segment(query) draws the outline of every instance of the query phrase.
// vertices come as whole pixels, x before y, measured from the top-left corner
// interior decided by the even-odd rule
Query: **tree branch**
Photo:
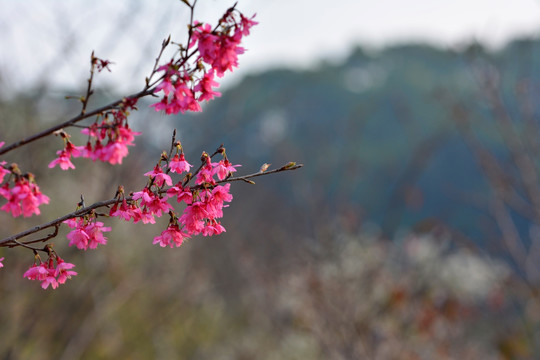
[[[71,119],[45,130],[21,140],[14,143],[8,146],[0,148],[0,156],[8,152],[24,145],[28,143],[32,142],[49,135],[59,130],[77,123],[85,119],[105,112],[109,110],[114,109],[117,105],[121,104],[124,98],[122,98],[100,108],[94,110],[85,114],[81,114]],[[153,93],[153,90],[147,88],[139,92],[126,97],[129,98],[140,98],[144,97]]]
[[[43,224],[41,224],[9,237],[0,240],[0,247],[13,247],[42,241],[46,241],[57,235],[59,226],[65,221],[77,217],[85,215],[98,208],[112,205],[120,201],[116,196],[115,198],[98,202],[48,222]],[[215,182],[218,183],[224,183],[236,181],[242,181],[254,184],[250,179],[260,176],[273,174],[281,172],[295,170],[303,167],[303,164],[297,164],[292,162],[280,168],[264,172],[260,171],[259,172],[237,177],[233,177]],[[54,233],[43,238],[29,241],[24,243],[21,243],[17,240],[22,238],[54,226],[57,228]],[[131,201],[133,197],[125,197],[125,200]],[[165,193],[167,191],[162,189],[161,193]],[[198,187],[202,188],[204,186],[200,185]]]

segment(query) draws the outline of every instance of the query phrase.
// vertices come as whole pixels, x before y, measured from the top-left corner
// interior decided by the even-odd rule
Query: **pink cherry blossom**
[[[164,173],[162,169],[157,164],[154,169],[151,171],[144,174],[146,176],[150,176],[153,180],[155,185],[159,187],[163,186],[163,183],[165,183],[169,186],[172,186],[172,180],[170,176]]]
[[[64,221],[68,226],[75,229],[67,234],[67,237],[70,241],[68,246],[75,246],[80,250],[95,249],[100,244],[106,245],[107,239],[102,233],[111,231],[111,227],[105,227],[103,223],[98,221],[87,221],[80,218],[74,221],[72,219]]]
[[[190,236],[184,233],[179,229],[178,225],[169,225],[167,229],[162,232],[161,235],[155,237],[153,243],[154,244],[158,244],[162,247],[170,246],[172,249],[175,245],[177,247],[181,246],[184,240]]]
[[[9,201],[3,206],[0,209],[12,213],[12,216],[17,217],[22,214],[24,217],[28,217],[34,214],[39,215],[40,213],[39,207],[40,205],[49,203],[49,199],[46,195],[42,194],[38,186],[34,183],[29,181],[23,177],[19,177],[15,182],[14,186],[10,188],[8,183],[4,184],[0,189],[0,195]]]
[[[173,74],[169,74],[172,70],[167,66],[167,76],[163,79],[161,83],[156,86],[154,92],[164,91],[165,95],[160,102],[150,105],[157,111],[165,110],[167,114],[185,113],[187,111],[192,111],[197,112],[201,111],[200,105],[195,98],[193,92],[189,86],[190,80],[189,76],[185,75],[181,75],[179,71],[174,70]],[[170,77],[173,75],[177,78],[173,81]],[[163,70],[164,66],[159,68]],[[169,94],[173,95],[169,98]]]
[[[225,228],[221,225],[221,223],[213,219],[207,223],[202,232],[203,236],[209,236],[218,235],[222,233],[222,232],[226,232]]]
[[[51,162],[47,167],[52,168],[58,164],[62,170],[75,169],[75,167],[69,158],[74,157],[78,157],[83,155],[84,151],[84,147],[80,146],[75,146],[68,140],[66,140],[65,146],[63,150],[60,150],[55,153],[59,156]]]
[[[161,217],[163,212],[168,212],[169,210],[173,210],[173,207],[167,202],[168,196],[159,196],[150,191],[148,188],[144,188],[142,191],[134,193],[132,199],[135,200],[140,200],[140,207],[147,210],[150,215]],[[153,221],[150,219],[148,214],[146,217],[147,221]]]
[[[101,150],[98,159],[104,162],[108,162],[113,165],[118,164],[122,164],[123,158],[127,156],[129,152],[127,144],[117,140],[118,141],[109,141]]]
[[[71,161],[69,154],[64,150],[62,150],[57,152],[58,156],[59,157],[53,160],[53,161],[49,163],[48,168],[52,168],[57,165],[59,165],[62,170],[75,169],[75,167]]]
[[[143,211],[136,202],[131,202],[128,204],[125,199],[124,199],[120,206],[117,204],[114,205],[110,212],[110,216],[118,217],[126,221],[133,219],[134,223],[143,222],[144,224],[151,223],[155,223],[155,219],[153,214],[149,212],[147,208]]]
[[[1,162],[0,163],[0,183],[2,183],[4,179],[5,175],[10,174],[10,173],[11,172],[4,168],[4,165],[7,163],[5,161]]]
[[[133,131],[127,124],[125,126],[117,128],[117,133],[118,139],[127,145],[131,145],[130,146],[134,145],[133,142],[135,140],[135,136],[138,136],[142,134],[141,132],[137,132]]]
[[[226,71],[230,71],[238,65],[237,55],[244,53],[244,48],[239,45],[244,35],[248,35],[251,27],[257,24],[255,21],[241,16],[239,24],[231,11],[223,19],[222,25],[225,29],[222,31],[214,31],[209,24],[205,24],[197,26],[192,35],[192,40],[190,47],[197,43],[200,57],[205,63],[209,64],[216,73],[218,77],[222,77]],[[234,27],[235,31],[231,34],[228,30],[226,30]]]
[[[84,226],[81,227],[71,231],[67,235],[68,240],[70,240],[69,245],[70,246],[75,245],[78,249],[85,250],[88,248],[88,242],[90,238],[90,237],[86,231],[85,232]]]
[[[140,221],[144,224],[154,224],[156,223],[155,218],[153,213],[152,213],[147,209],[143,209],[145,210],[136,209],[139,210],[137,218],[134,218],[134,223],[136,223]]]
[[[44,280],[49,274],[48,268],[47,267],[45,263],[41,263],[43,264],[37,265],[35,264],[28,269],[23,275],[24,278],[28,278],[30,280]]]
[[[109,213],[111,215],[109,216],[118,217],[126,221],[128,221],[132,218],[134,217],[133,209],[129,206],[128,205],[126,200],[124,199],[120,205],[118,207],[118,203],[114,204]]]
[[[194,91],[202,93],[199,96],[198,101],[206,100],[207,101],[211,100],[215,97],[220,97],[221,93],[214,91],[212,87],[218,87],[219,83],[214,80],[214,71],[206,72],[203,77],[198,84],[194,87]]]
[[[112,164],[122,164],[123,158],[127,156],[129,152],[128,146],[134,146],[133,142],[136,136],[142,134],[139,132],[134,132],[127,123],[127,117],[124,111],[114,110],[112,114],[115,119],[112,123],[104,120],[100,123],[95,123],[87,128],[81,130],[81,133],[88,135],[89,139],[86,146],[83,149],[81,146],[79,153],[72,156],[80,156],[91,159],[94,161],[98,160]]]
[[[219,180],[223,180],[227,177],[233,172],[234,172],[238,171],[234,168],[241,166],[242,165],[233,165],[227,160],[229,159],[223,159],[225,160],[221,160],[216,164],[212,164],[215,166],[213,170],[212,174],[217,174]]]
[[[4,257],[0,258],[0,268],[3,268],[4,267],[3,260],[4,262]],[[0,146],[1,148],[1,144]]]
[[[68,139],[66,142],[66,144],[64,150],[68,156],[78,157],[82,156],[82,153],[84,149],[84,147],[80,146],[76,146],[72,144]]]
[[[57,260],[57,265],[54,274],[55,278],[56,277],[59,284],[64,284],[66,280],[71,278],[71,276],[73,276],[77,275],[77,272],[71,270],[69,270],[76,266],[75,265],[71,263],[63,262],[65,261],[58,257]]]
[[[149,188],[145,187],[142,191],[136,192],[133,195],[132,199],[135,200],[141,200],[141,206],[145,206],[146,204],[150,203],[155,195],[151,192]]]
[[[158,217],[161,217],[163,212],[166,213],[171,210],[173,210],[173,208],[167,201],[167,197],[165,196],[154,196],[151,202],[146,205],[150,213]]]
[[[98,123],[94,123],[88,127],[81,130],[80,132],[83,134],[87,135],[92,138],[95,138],[99,140],[104,140],[106,136],[106,132],[103,132],[100,128]]]
[[[195,185],[196,183],[197,185],[206,183],[211,184],[215,184],[215,181],[213,177],[214,173],[213,169],[211,164],[208,163],[202,167],[196,177]]]
[[[75,217],[77,218],[72,218],[64,221],[63,223],[64,223],[69,226],[68,227],[72,228],[76,228],[81,226],[84,222],[85,221],[81,218]]]
[[[103,232],[110,232],[112,227],[105,227],[103,223],[98,221],[96,221],[88,224],[85,228],[85,230],[89,237],[88,242],[88,246],[91,250],[97,248],[98,244],[103,244],[104,246],[107,242],[107,237],[103,236]]]
[[[179,219],[179,222],[183,225],[186,230],[188,234],[192,235],[199,234],[204,228],[204,220],[208,215],[205,209],[207,207],[201,202],[195,202],[191,205],[187,206],[182,215]]]
[[[201,56],[207,63],[211,63],[217,56],[216,51],[216,46],[215,44],[219,41],[219,37],[213,33],[212,26],[206,23],[201,25],[198,21],[195,21],[194,25],[196,25],[196,31],[193,32],[192,36],[192,40],[188,47],[195,46],[193,45],[198,44],[198,50]]]
[[[5,183],[0,189],[0,196],[4,197],[8,202],[1,207],[0,209],[7,212],[11,212],[13,217],[17,217],[22,214],[22,210],[18,198],[12,194],[11,190],[8,183]]]
[[[167,97],[163,97],[161,101],[153,104],[149,107],[154,107],[155,112],[156,111],[160,111],[165,110],[168,115],[172,114],[173,112],[172,108],[173,107],[169,108],[169,103]]]
[[[171,197],[176,197],[178,203],[183,202],[187,204],[191,204],[193,200],[193,196],[191,191],[189,187],[182,187],[182,183],[180,181],[179,183],[167,190],[167,194]]]
[[[230,192],[230,183],[228,183],[224,185],[216,186],[212,191],[212,201],[215,201],[223,203],[224,202],[231,202],[233,198],[233,196]]]
[[[223,186],[217,186],[213,189],[211,193],[207,191],[204,198],[206,206],[206,211],[208,214],[208,218],[214,219],[223,217],[223,208],[229,205],[224,205],[224,202],[231,202],[233,197],[229,192],[230,184],[227,184]]]
[[[175,89],[173,85],[169,76],[166,76],[161,83],[156,86],[155,91],[156,92],[163,91],[165,95],[165,96],[169,96],[169,94],[174,92]]]
[[[55,290],[60,284],[64,284],[66,280],[78,274],[76,272],[71,270],[75,265],[64,261],[60,257],[49,254],[49,259],[45,262],[40,263],[39,265],[35,263],[23,274],[23,277],[28,279],[41,281],[41,288],[46,289],[50,286]],[[54,266],[55,259],[57,264],[56,269]]]
[[[57,280],[54,275],[55,270],[50,268],[46,270],[48,272],[47,276],[42,279],[41,287],[46,290],[50,284],[53,289],[57,288],[59,284]]]
[[[243,14],[240,14],[241,18],[241,25],[240,30],[243,36],[246,36],[250,34],[250,28],[258,24],[258,22],[251,20],[257,15],[255,14],[250,18],[245,17]]]
[[[171,171],[175,173],[189,172],[191,166],[185,159],[185,157],[183,153],[179,154],[176,154],[172,159],[171,158],[168,165]]]

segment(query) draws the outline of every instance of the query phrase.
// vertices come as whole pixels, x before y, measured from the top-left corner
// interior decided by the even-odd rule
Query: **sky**
[[[281,66],[307,68],[315,66],[322,61],[341,61],[354,46],[361,45],[375,50],[388,45],[412,42],[425,42],[444,47],[460,47],[474,40],[496,49],[517,36],[537,36],[540,32],[540,0],[455,0],[449,1],[415,0],[404,1],[394,0],[328,0],[238,0],[237,8],[249,15],[256,13],[256,19],[259,23],[245,43],[248,50],[240,59],[240,66],[236,73],[227,75],[224,81],[225,85],[234,83],[244,75]],[[112,74],[104,74],[100,81],[121,91],[135,91],[140,88],[155,59],[162,39],[171,33],[174,40],[182,42],[185,38],[188,9],[178,0],[69,0],[0,0],[0,95],[12,90],[21,91],[40,82],[52,84],[57,88],[83,86],[88,73],[88,60],[93,49],[96,55],[114,62]],[[214,22],[233,1],[223,0],[199,0],[195,15],[200,21]]]

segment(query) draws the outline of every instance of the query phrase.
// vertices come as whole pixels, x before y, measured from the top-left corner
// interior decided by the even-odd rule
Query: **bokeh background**
[[[222,221],[228,232],[218,237],[192,239],[177,249],[164,249],[150,244],[167,224],[167,219],[153,226],[124,224],[110,219],[109,245],[85,253],[68,247],[63,228],[54,246],[63,258],[76,264],[79,275],[53,292],[21,277],[34,256],[25,249],[0,249],[5,266],[0,272],[0,356],[5,359],[417,359],[536,359],[540,351],[540,256],[539,119],[540,5],[533,1],[454,1],[446,5],[425,1],[348,1],[320,2],[244,0],[237,5],[245,14],[257,13],[259,23],[246,42],[239,69],[222,80],[222,97],[206,105],[202,113],[169,117],[153,112],[143,100],[129,122],[142,133],[123,166],[74,161],[78,169],[68,172],[46,167],[63,141],[50,137],[8,154],[4,159],[34,173],[43,191],[53,199],[40,216],[23,220],[0,214],[1,238],[72,211],[83,194],[87,204],[112,197],[119,183],[133,192],[145,185],[143,173],[151,169],[177,129],[188,158],[194,164],[203,150],[210,152],[223,143],[232,162],[242,164],[240,174],[255,172],[265,162],[280,166],[292,160],[305,165],[301,170],[256,179],[257,185],[233,184],[234,200]],[[89,106],[98,107],[141,88],[165,37],[184,42],[188,13],[180,1],[0,1],[0,139],[9,143],[69,118],[79,112],[79,103],[64,98],[85,92],[90,53],[114,62],[111,73],[102,72],[96,80],[96,95]],[[196,18],[213,23],[232,2],[200,0]],[[68,129],[76,141],[78,129]]]

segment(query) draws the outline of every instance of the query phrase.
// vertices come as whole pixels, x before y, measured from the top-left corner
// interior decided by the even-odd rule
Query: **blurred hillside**
[[[372,53],[358,47],[343,63],[322,63],[313,71],[275,70],[249,76],[205,107],[202,113],[169,118],[154,112],[141,102],[131,121],[133,129],[144,132],[121,167],[75,160],[76,169],[68,174],[45,167],[61,144],[61,139],[39,141],[5,158],[36,174],[43,191],[54,200],[37,219],[18,221],[2,213],[0,234],[5,236],[73,210],[83,193],[87,204],[113,196],[119,183],[129,191],[137,191],[145,184],[144,172],[149,171],[170,143],[172,129],[176,127],[188,160],[195,165],[203,149],[210,153],[223,142],[231,162],[242,164],[239,174],[255,173],[264,162],[278,167],[292,160],[305,165],[300,171],[257,178],[255,186],[237,183],[231,187],[235,198],[222,219],[228,233],[218,237],[193,239],[173,251],[152,246],[150,240],[164,229],[167,218],[154,226],[114,224],[108,246],[86,254],[62,244],[67,229],[62,229],[55,245],[62,256],[77,264],[80,275],[52,294],[20,278],[31,260],[25,249],[3,250],[6,267],[0,273],[0,332],[10,335],[0,348],[2,358],[134,358],[249,359],[254,358],[327,359],[419,359],[529,359],[538,346],[540,318],[535,261],[522,264],[505,249],[505,229],[492,205],[499,195],[496,184],[517,190],[520,205],[528,205],[528,179],[519,179],[520,170],[504,119],[510,119],[520,144],[536,162],[538,115],[540,41],[519,39],[497,53],[489,53],[477,44],[455,52],[419,45],[396,46]],[[35,89],[18,98],[0,102],[0,138],[16,139],[78,112],[76,104]],[[529,251],[538,232],[538,221],[510,208],[509,216]],[[96,107],[120,95],[102,88],[93,100]],[[485,159],[498,164],[497,172],[486,166]],[[71,129],[74,141],[83,140]],[[40,349],[44,357],[33,356]]]

